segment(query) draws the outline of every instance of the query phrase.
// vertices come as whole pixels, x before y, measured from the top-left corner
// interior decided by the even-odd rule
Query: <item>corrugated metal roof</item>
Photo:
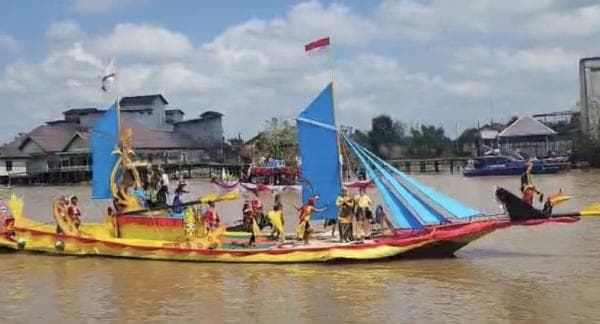
[[[20,151],[19,148],[22,142],[27,138],[26,134],[23,134],[12,141],[6,144],[0,148],[0,158],[25,158],[29,157],[29,155]]]
[[[127,97],[123,97],[120,101],[120,106],[124,107],[129,106],[151,105],[158,97],[165,105],[168,104],[168,103],[164,97],[160,94],[154,94],[156,95],[135,96]]]
[[[171,131],[166,131],[151,129],[135,122],[125,121],[123,127],[132,129],[133,133],[133,145],[134,149],[171,149],[194,148],[203,148],[190,138],[182,134]]]
[[[183,115],[185,115],[184,111],[183,111],[180,109],[166,109],[165,112],[167,114],[179,113]]]
[[[39,126],[29,133],[28,132],[27,137],[19,146],[19,150],[29,140],[34,141],[43,150],[48,153],[55,152],[59,152],[63,150],[66,144],[70,141],[74,134],[78,129],[78,125],[70,123],[63,123],[61,124],[52,124]]]
[[[71,114],[86,114],[100,112],[102,111],[96,108],[72,108],[63,112],[64,115]]]
[[[554,135],[558,133],[547,126],[531,117],[526,115],[521,117],[501,132],[497,137],[509,137],[532,136],[543,136]]]

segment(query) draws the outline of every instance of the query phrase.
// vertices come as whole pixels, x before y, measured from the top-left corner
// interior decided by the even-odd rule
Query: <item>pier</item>
[[[30,173],[12,173],[6,176],[0,176],[0,184],[8,186],[17,185],[58,185],[82,183],[91,181],[92,173],[91,168],[87,166],[85,167],[71,167],[63,169],[44,172]],[[229,174],[236,177],[240,177],[248,168],[249,164],[231,164],[212,162],[203,162],[201,163],[191,163],[183,164],[179,163],[167,164],[153,165],[153,167],[159,167],[163,168],[170,178],[175,179],[175,174],[178,170],[186,179],[194,178],[205,179],[209,179],[213,177],[220,177],[224,170]]]
[[[415,172],[419,172],[423,173],[430,172],[435,172],[437,173],[448,170],[452,173],[459,171],[466,166],[467,162],[472,158],[469,157],[450,157],[446,158],[417,159],[408,159],[390,160],[389,163],[401,170],[408,173]]]

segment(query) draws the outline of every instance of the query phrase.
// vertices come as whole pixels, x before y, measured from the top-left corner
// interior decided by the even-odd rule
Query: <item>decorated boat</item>
[[[340,154],[342,146],[357,159],[382,199],[383,205],[376,216],[384,225],[379,233],[367,239],[342,242],[329,236],[320,238],[316,234],[309,244],[288,236],[283,240],[272,240],[257,233],[254,225],[246,232],[228,230],[226,225],[207,227],[196,206],[211,203],[226,203],[239,197],[238,190],[206,195],[196,200],[172,206],[145,208],[134,192],[142,186],[131,146],[132,132],[120,128],[118,100],[97,123],[92,132],[91,141],[94,162],[92,191],[94,199],[111,199],[114,207],[108,208],[105,222],[96,224],[78,223],[66,215],[66,201],[59,197],[52,205],[55,224],[35,221],[23,214],[24,200],[12,195],[9,204],[14,220],[13,227],[0,233],[0,246],[6,249],[64,255],[86,255],[165,260],[212,262],[260,262],[279,263],[375,260],[411,257],[441,257],[448,256],[475,240],[498,229],[518,225],[536,225],[552,223],[571,223],[580,220],[580,216],[598,214],[598,209],[589,208],[580,212],[553,215],[552,206],[569,198],[561,195],[548,199],[546,208],[540,210],[528,205],[507,190],[498,187],[495,197],[505,205],[506,215],[487,215],[421,183],[390,165],[354,141],[349,133],[340,132],[334,120],[333,97],[333,85],[329,84],[297,118],[299,147],[303,171],[303,183],[301,193],[303,201],[319,195],[318,205],[320,212],[313,214],[312,221],[328,221],[337,219],[336,200],[342,188]],[[258,236],[253,244],[246,244],[250,235]]]

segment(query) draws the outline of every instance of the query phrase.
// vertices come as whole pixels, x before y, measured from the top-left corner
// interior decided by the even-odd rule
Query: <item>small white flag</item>
[[[108,85],[113,82],[116,76],[116,70],[115,68],[114,59],[111,59],[109,63],[104,69],[102,77],[101,85],[101,89],[105,92],[109,91],[108,90]]]

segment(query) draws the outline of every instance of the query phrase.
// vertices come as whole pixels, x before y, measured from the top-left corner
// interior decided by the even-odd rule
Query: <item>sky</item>
[[[114,57],[118,68],[117,94],[128,96],[162,93],[172,107],[184,110],[188,119],[208,110],[223,112],[226,136],[251,137],[265,126],[265,121],[273,117],[292,119],[332,80],[327,55],[307,55],[304,50],[305,43],[330,36],[335,84],[335,102],[338,123],[368,130],[372,116],[387,114],[409,126],[428,124],[444,126],[449,136],[480,123],[508,120],[511,116],[564,110],[574,107],[579,98],[578,63],[580,58],[600,55],[600,4],[596,1],[518,0],[490,1],[453,0],[311,1],[262,0],[258,1],[115,0],[93,1],[80,0],[60,1],[6,0],[0,2],[0,11],[4,14],[0,24],[0,110],[1,118],[0,140],[5,141],[46,121],[62,118],[62,111],[78,107],[109,107],[116,94],[99,91],[102,68]]]

